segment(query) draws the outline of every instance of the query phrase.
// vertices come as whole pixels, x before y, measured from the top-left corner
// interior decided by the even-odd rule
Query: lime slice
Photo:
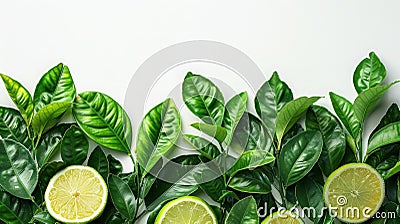
[[[349,223],[360,223],[365,221],[372,217],[379,209],[383,201],[385,193],[384,181],[379,173],[374,169],[368,165],[363,163],[350,163],[339,168],[330,175],[327,180],[324,187],[324,199],[325,203],[330,210],[332,214],[342,221]]]
[[[291,211],[278,211],[267,217],[261,224],[304,224],[303,220],[295,215],[296,214],[289,212]]]
[[[159,213],[156,218],[155,224],[165,224],[169,223],[184,224],[199,224],[197,223],[206,224],[217,224],[217,220],[215,215],[211,209],[208,204],[201,199],[197,197],[191,196],[185,196],[174,200],[168,203],[163,207]]]
[[[107,201],[108,190],[105,182],[99,173],[91,167],[73,165],[75,166],[70,166],[60,171],[51,179],[45,192],[45,201],[47,209],[51,216],[57,220],[64,223],[83,223],[91,221],[98,217],[102,213]]]

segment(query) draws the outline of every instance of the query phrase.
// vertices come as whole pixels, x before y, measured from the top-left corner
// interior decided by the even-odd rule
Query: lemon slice
[[[261,224],[304,224],[303,220],[300,218],[296,216],[296,214],[289,212],[291,211],[286,211],[282,210],[284,211],[279,211],[272,214],[267,217]]]
[[[156,218],[155,224],[165,224],[169,223],[184,224],[217,224],[217,220],[215,215],[211,209],[206,202],[201,199],[197,197],[191,196],[185,196],[174,200],[168,203],[163,207],[159,213]]]
[[[384,181],[379,173],[375,169],[364,163],[350,163],[339,168],[330,175],[327,180],[324,187],[324,200],[326,205],[334,216],[344,222],[351,223],[360,223],[365,221],[372,217],[379,209],[383,201],[385,193]]]
[[[64,223],[83,223],[91,221],[98,217],[102,213],[107,201],[108,190],[105,182],[99,173],[93,168],[85,166],[72,165],[60,171],[51,179],[45,192],[45,199],[46,207],[51,216],[57,220]]]

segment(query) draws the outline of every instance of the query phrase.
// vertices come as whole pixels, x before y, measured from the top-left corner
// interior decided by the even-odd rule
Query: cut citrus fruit
[[[303,220],[295,215],[296,214],[289,212],[291,211],[278,211],[267,217],[261,224],[304,224]]]
[[[46,207],[51,216],[60,222],[69,223],[84,223],[95,219],[101,214],[106,204],[108,192],[107,187],[105,182],[99,173],[91,167],[74,165],[66,168],[60,171],[52,177],[45,192],[45,197]]]
[[[383,201],[385,193],[384,181],[379,173],[369,165],[362,163],[351,163],[343,166],[334,171],[328,178],[324,187],[324,201],[331,213],[343,222],[352,223],[360,223],[365,221],[372,217],[379,209]]]
[[[217,220],[215,215],[212,210],[206,202],[201,199],[197,197],[191,196],[185,196],[174,200],[168,203],[163,207],[159,213],[156,218],[155,224],[179,223],[180,224],[196,224],[200,223],[205,224],[217,224]]]

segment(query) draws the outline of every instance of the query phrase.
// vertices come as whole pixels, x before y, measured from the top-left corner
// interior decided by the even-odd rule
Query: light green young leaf
[[[386,76],[386,70],[384,66],[378,57],[374,52],[371,52],[368,58],[363,59],[357,67],[354,73],[353,78],[353,83],[357,93],[360,93],[371,88],[381,85]]]
[[[32,127],[36,135],[36,136],[40,137],[41,135],[45,133],[53,127],[59,122],[66,111],[71,107],[71,103],[63,102],[57,102],[59,103],[54,103],[47,105],[38,111],[35,115],[32,120]]]
[[[400,142],[400,122],[394,122],[384,127],[375,133],[371,138],[368,145],[367,154],[368,155],[370,154],[379,148],[383,146],[398,142]]]
[[[247,92],[243,92],[236,95],[229,100],[226,105],[223,123],[223,127],[227,130],[227,135],[225,139],[225,145],[229,145],[232,139],[235,130],[246,109],[247,104],[248,96]]]
[[[193,123],[189,126],[191,126],[204,133],[210,136],[211,137],[215,138],[218,142],[222,143],[225,139],[227,136],[227,131],[226,129],[222,127],[217,125],[213,125],[209,124],[196,122],[197,123]]]
[[[272,154],[267,151],[263,150],[248,150],[250,151],[245,151],[237,160],[236,162],[231,168],[229,172],[231,177],[232,177],[238,172],[242,170],[251,169],[268,164],[274,161],[276,159],[275,158]]]
[[[332,92],[329,93],[332,104],[332,105],[336,113],[336,114],[342,122],[345,127],[352,137],[355,138],[357,137],[359,133],[361,128],[361,124],[356,115],[353,104],[349,101],[343,97],[336,94]]]

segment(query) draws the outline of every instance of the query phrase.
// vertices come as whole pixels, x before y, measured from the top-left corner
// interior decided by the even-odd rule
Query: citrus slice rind
[[[100,216],[106,206],[108,191],[106,183],[98,172],[94,169],[88,166],[72,165],[60,171],[52,177],[45,192],[45,197],[46,207],[51,216],[57,220],[64,223],[85,223],[93,220]]]
[[[372,217],[380,208],[384,199],[385,191],[384,181],[380,174],[373,168],[367,164],[363,163],[351,163],[343,166],[334,171],[327,179],[324,186],[324,201],[331,214],[340,220],[347,223],[359,223],[364,222]]]
[[[295,215],[297,214],[292,213],[289,211],[278,211],[268,216],[261,224],[304,224],[304,221],[300,218]]]
[[[161,209],[155,220],[155,224],[178,223],[193,224],[197,223],[208,224],[218,224],[217,219],[214,213],[210,207],[205,201],[200,198],[193,196],[183,196],[168,203]]]

